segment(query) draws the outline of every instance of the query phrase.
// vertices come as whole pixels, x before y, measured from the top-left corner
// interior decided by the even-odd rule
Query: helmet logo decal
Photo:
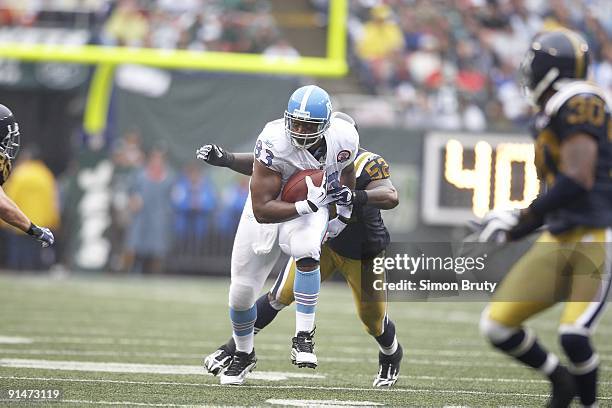
[[[309,111],[302,110],[298,109],[296,109],[293,111],[293,115],[297,117],[306,118],[310,118],[311,115]]]
[[[337,162],[342,163],[350,159],[351,154],[350,151],[346,150],[342,150],[338,153],[337,158]]]

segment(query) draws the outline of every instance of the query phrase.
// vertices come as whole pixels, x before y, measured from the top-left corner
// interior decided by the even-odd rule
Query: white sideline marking
[[[33,340],[29,338],[20,337],[4,336],[0,336],[0,344],[30,344],[34,341]]]
[[[122,338],[102,337],[61,336],[55,337],[44,336],[28,338],[29,342],[73,344],[123,345],[146,346],[154,346],[189,347],[199,348],[204,347],[216,347],[220,344],[207,341],[189,341],[154,339]],[[425,356],[474,357],[490,357],[501,356],[501,354],[493,350],[477,351],[479,350],[448,350],[411,348],[407,350],[406,354]],[[337,353],[354,355],[363,353],[363,347],[340,347],[326,346],[325,350],[333,350]],[[287,347],[283,345],[265,343],[258,346],[258,349],[277,351],[285,351]],[[612,360],[612,356],[600,355],[600,359],[605,360]],[[606,347],[597,347],[601,351],[605,351]],[[364,359],[356,359],[355,362],[362,362]]]
[[[0,367],[23,368],[75,371],[125,373],[169,374],[174,375],[205,375],[203,367],[196,365],[165,365],[124,363],[88,362],[18,359],[0,359]],[[248,377],[256,380],[273,381],[281,381],[293,378],[324,379],[324,375],[267,371],[255,371]]]
[[[407,393],[429,393],[483,395],[521,396],[539,398],[548,398],[548,394],[507,393],[503,392],[489,392],[483,391],[461,390],[427,389],[405,388],[374,388],[352,387],[335,387],[292,385],[250,385],[242,385],[238,388],[269,389],[292,389],[334,391],[355,391],[376,392]],[[56,381],[92,383],[108,383],[121,384],[144,385],[194,386],[195,387],[228,387],[219,384],[197,383],[167,382],[132,381],[122,380],[84,379],[61,378],[33,377],[0,376],[0,379],[31,380],[44,381]],[[612,397],[600,397],[601,400],[612,400]]]
[[[381,406],[385,405],[382,403],[366,401],[353,401],[331,400],[307,400],[285,399],[269,399],[264,402],[274,405],[278,405],[300,407],[316,407],[337,408],[359,406],[371,407],[372,406]]]
[[[374,388],[352,387],[334,387],[314,386],[292,385],[241,385],[240,388],[269,389],[296,389],[342,391],[358,391],[381,392],[404,393],[416,393],[420,392],[427,393],[456,393],[486,395],[521,396],[541,398],[547,398],[550,394],[536,394],[516,393],[494,392],[463,390],[443,390],[396,388]],[[8,376],[0,376],[1,379],[49,381],[80,382],[85,383],[108,383],[121,384],[144,385],[190,386],[197,387],[228,387],[218,384],[196,383],[170,382],[133,381],[123,380],[87,379],[44,377],[30,377]],[[612,400],[611,396],[599,396],[599,400]]]
[[[136,406],[159,407],[165,407],[188,408],[213,408],[218,406],[210,405],[174,404],[170,403],[147,403],[128,401],[104,401],[82,400],[58,400],[59,403],[86,404],[104,405],[119,406]],[[232,408],[238,408],[237,406]]]
[[[72,350],[9,349],[0,349],[0,354],[19,355],[41,355],[78,356],[132,357],[160,358],[177,359],[199,359],[203,357],[203,354],[198,354],[158,352],[125,352],[94,350],[88,350],[84,351]],[[441,366],[474,367],[474,361],[431,360],[425,359],[404,359],[405,362],[415,365],[432,366],[430,365]],[[377,363],[379,359],[373,358],[329,357],[319,356],[320,362],[333,363],[357,364],[366,363]],[[481,367],[490,367],[512,369],[522,369],[521,365],[510,363],[496,363],[479,361],[477,365]],[[284,356],[276,355],[257,354],[259,358],[267,360],[280,361],[285,361],[288,359]],[[603,366],[598,369],[604,371],[612,371],[612,367]],[[600,360],[612,360],[612,356],[604,356],[600,355]],[[500,362],[506,359],[501,359],[502,355],[500,353]]]

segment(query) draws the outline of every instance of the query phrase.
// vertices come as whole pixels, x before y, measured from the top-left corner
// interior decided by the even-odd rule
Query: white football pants
[[[312,214],[304,215],[289,221],[277,224],[261,224],[256,221],[252,209],[250,193],[243,210],[234,241],[231,259],[231,281],[229,293],[229,306],[233,309],[238,311],[247,310],[253,306],[282,251],[296,260],[307,258],[320,259],[321,243],[327,228],[328,216],[328,208],[323,208]]]

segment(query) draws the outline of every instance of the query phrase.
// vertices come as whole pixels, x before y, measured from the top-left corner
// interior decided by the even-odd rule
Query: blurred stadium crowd
[[[369,112],[362,112],[366,120],[388,118],[387,123],[393,123],[400,115],[400,121],[405,127],[428,128],[435,127],[443,129],[481,131],[491,127],[506,129],[524,125],[528,119],[529,108],[521,95],[520,85],[516,73],[530,39],[539,31],[560,27],[575,29],[583,33],[587,39],[591,49],[594,80],[607,89],[612,90],[612,3],[606,0],[390,0],[383,1],[360,0],[351,2],[351,15],[349,31],[354,57],[354,66],[364,87],[369,93],[385,96],[388,103],[367,104]]]
[[[583,32],[590,44],[594,79],[605,88],[612,89],[612,1],[601,0],[350,0],[349,28],[351,64],[366,98],[342,98],[339,104],[365,124],[455,130],[481,131],[487,129],[506,130],[526,125],[529,109],[522,96],[516,72],[530,38],[538,31],[558,27],[571,28]],[[0,0],[0,41],[12,36],[20,41],[43,37],[45,41],[80,41],[85,43],[209,51],[246,52],[295,57],[300,54],[287,40],[274,17],[270,0]],[[324,25],[329,0],[310,0],[313,9]],[[50,35],[48,29],[73,29],[72,35]]]
[[[84,42],[112,46],[145,47],[168,49],[188,49],[206,51],[274,53],[277,48],[285,45],[281,38],[275,21],[270,13],[270,6],[268,0],[58,0],[1,0],[0,5],[0,27],[22,27],[16,34],[37,38],[42,29],[46,35],[53,29],[85,30]],[[63,43],[69,40],[70,36],[57,36],[57,41]],[[5,30],[4,35],[11,35]]]
[[[349,59],[358,87],[354,95],[342,95],[329,88],[335,98],[336,107],[353,115],[361,126],[387,126],[411,128],[478,131],[522,129],[527,123],[530,108],[522,96],[516,72],[530,38],[541,29],[566,27],[582,31],[591,46],[593,80],[612,92],[612,0],[350,0],[349,33]],[[290,44],[273,12],[272,0],[0,0],[0,42],[18,42],[67,43],[207,51],[244,52],[295,57],[300,53]],[[159,270],[161,260],[170,249],[176,260],[211,248],[201,244],[212,239],[220,242],[215,251],[229,253],[233,234],[248,188],[244,180],[237,178],[217,187],[204,173],[206,169],[196,163],[190,163],[180,169],[172,170],[163,147],[154,148],[146,156],[141,146],[141,134],[133,130],[114,143],[113,216],[111,270],[143,270],[142,260],[148,258],[150,270]],[[36,149],[22,152],[19,164],[6,187],[9,194],[39,224],[59,229],[65,201],[64,174],[57,180],[37,157]],[[15,255],[16,259],[6,259],[10,268],[46,268],[57,261],[51,250],[40,250],[40,257],[26,259],[23,254],[38,251],[29,241],[7,231],[9,247],[3,252]],[[310,7],[324,27],[329,0],[309,0]],[[19,191],[32,190],[37,182],[40,196],[21,203]],[[62,248],[60,233],[59,261],[70,248]],[[56,206],[41,206],[45,202],[57,202]],[[149,240],[138,237],[158,237]],[[173,230],[172,235],[161,232]]]
[[[167,157],[167,150],[163,144],[152,146],[145,154],[140,133],[133,129],[120,139],[113,150],[112,159],[114,169],[111,184],[111,228],[109,232],[112,247],[108,268],[113,272],[136,273],[159,273],[162,269],[186,272],[197,265],[189,257],[201,259],[202,255],[228,256],[230,252],[234,234],[248,193],[248,178],[239,176],[220,186],[205,173],[206,168],[196,160],[187,163],[181,168],[175,168]],[[71,200],[69,196],[70,171],[56,178],[40,158],[40,152],[36,146],[30,145],[21,151],[18,160],[10,178],[3,186],[7,194],[27,213],[34,223],[49,226],[59,238],[58,245],[50,248],[43,248],[28,236],[2,222],[2,231],[7,245],[4,249],[4,266],[14,270],[45,270],[55,265],[69,265],[71,261],[65,239],[71,230],[70,216],[65,215]],[[175,257],[185,257],[186,264],[179,265]],[[165,259],[171,252],[174,260]]]

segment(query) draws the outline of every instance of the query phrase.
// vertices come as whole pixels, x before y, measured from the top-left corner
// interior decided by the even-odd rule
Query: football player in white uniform
[[[221,377],[221,384],[242,384],[246,376],[256,365],[254,346],[254,324],[257,317],[256,301],[270,272],[280,255],[281,250],[295,259],[297,267],[294,284],[294,293],[296,304],[296,328],[291,351],[292,358],[297,366],[315,368],[317,364],[313,341],[315,311],[320,285],[319,263],[322,239],[326,233],[329,213],[326,205],[336,202],[350,209],[355,180],[354,161],[358,151],[359,139],[356,129],[343,119],[332,119],[332,108],[329,96],[322,88],[310,85],[298,89],[291,95],[284,118],[268,123],[257,139],[254,152],[255,157],[249,192],[236,234],[232,254],[229,299],[230,313],[236,349],[232,362]],[[306,200],[290,203],[279,200],[282,188],[293,173],[306,169],[321,169],[325,171],[322,185],[318,187],[307,177],[308,194]]]

